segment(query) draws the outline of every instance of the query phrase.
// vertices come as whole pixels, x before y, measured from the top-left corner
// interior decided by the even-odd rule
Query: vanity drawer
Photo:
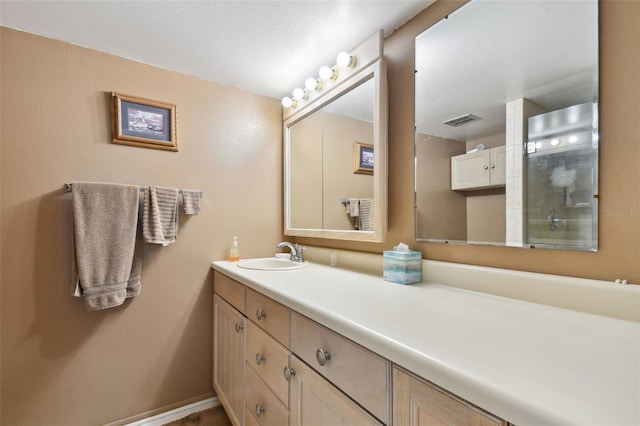
[[[391,365],[389,361],[301,315],[293,311],[291,323],[291,350],[313,368],[383,422],[389,425],[391,418],[390,388],[391,374]]]
[[[288,383],[285,379],[283,374],[284,368],[288,366],[289,360],[289,351],[251,321],[247,321],[247,338],[246,363],[258,374],[285,406],[288,406],[289,390]]]
[[[246,288],[246,308],[245,315],[286,347],[289,347],[290,323],[290,309],[251,289]]]
[[[217,271],[214,271],[214,292],[218,294],[229,303],[241,312],[245,312],[245,286],[238,282]]]
[[[247,388],[246,386],[246,407],[245,416],[247,424],[268,425],[289,425],[289,412],[281,403],[269,388],[249,366],[246,373]]]

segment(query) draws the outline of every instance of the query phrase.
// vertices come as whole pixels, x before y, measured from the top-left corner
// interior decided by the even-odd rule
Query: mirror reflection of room
[[[349,205],[361,200],[373,202],[373,180],[371,175],[355,173],[353,169],[353,155],[355,142],[373,145],[373,98],[374,92],[373,79],[369,79],[318,110],[308,115],[289,128],[290,146],[290,183],[291,227],[311,229],[358,230],[372,231],[373,217],[373,209],[361,209],[357,206]],[[369,224],[363,227],[363,223]]]
[[[566,2],[548,1],[526,2],[503,2],[473,0],[416,38],[415,115],[415,236],[417,241],[589,250],[597,250],[597,180],[598,136],[597,130],[598,58],[597,1]],[[535,132],[530,123],[537,123]]]

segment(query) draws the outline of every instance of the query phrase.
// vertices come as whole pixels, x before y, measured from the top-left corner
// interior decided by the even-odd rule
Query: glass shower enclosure
[[[598,247],[598,150],[597,103],[589,102],[529,117],[528,122],[528,138],[525,146],[526,168],[525,209],[526,221],[525,240],[530,247],[548,247],[595,251]]]

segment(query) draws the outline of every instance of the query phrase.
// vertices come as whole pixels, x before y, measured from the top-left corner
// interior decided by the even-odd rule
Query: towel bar
[[[68,192],[72,192],[72,183],[65,183],[64,186],[65,191]],[[200,198],[203,198],[204,196],[203,191],[200,191]],[[144,192],[144,187],[140,187],[140,192]],[[182,191],[183,190],[179,190],[178,191],[181,195]]]

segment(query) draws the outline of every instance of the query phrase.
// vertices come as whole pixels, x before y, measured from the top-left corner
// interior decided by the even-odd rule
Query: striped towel
[[[374,200],[371,198],[361,198],[359,204],[359,208],[360,212],[359,219],[359,230],[364,231],[374,231]]]
[[[165,246],[175,242],[178,235],[178,189],[150,186],[145,188],[144,199],[143,222],[143,235],[146,243],[159,244]]]
[[[182,189],[181,192],[182,192],[183,204],[184,213],[188,215],[198,215],[200,208],[200,190],[194,190]]]

